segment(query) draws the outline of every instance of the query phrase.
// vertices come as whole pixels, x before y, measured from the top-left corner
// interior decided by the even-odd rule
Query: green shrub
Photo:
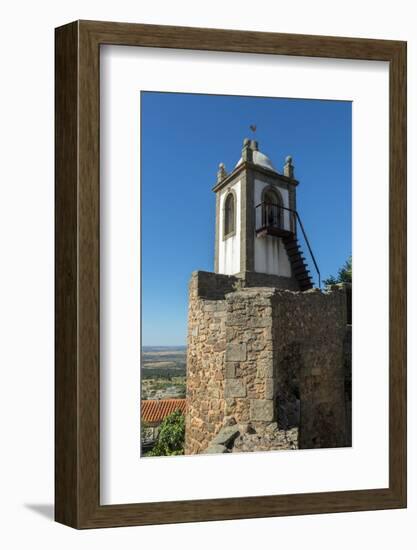
[[[338,271],[337,277],[331,276],[323,281],[324,285],[328,286],[329,285],[341,283],[352,283],[352,257],[349,257],[345,263]]]
[[[161,424],[157,439],[154,446],[147,456],[171,456],[184,454],[185,430],[185,416],[179,411],[175,411],[166,417]]]

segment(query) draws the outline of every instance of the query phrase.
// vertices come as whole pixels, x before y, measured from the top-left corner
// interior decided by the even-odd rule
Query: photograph
[[[140,458],[170,456],[352,447],[352,188],[352,101],[180,93],[151,91],[140,91],[140,174],[141,248],[137,255],[141,268]]]

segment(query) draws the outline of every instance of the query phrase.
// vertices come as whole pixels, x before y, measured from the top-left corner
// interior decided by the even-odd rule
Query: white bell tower
[[[290,155],[286,159],[282,175],[277,171],[269,158],[259,150],[257,141],[245,139],[243,143],[242,155],[232,172],[228,174],[223,163],[219,165],[216,184],[213,189],[216,195],[215,269],[216,273],[231,275],[244,279],[246,286],[271,286],[296,290],[308,290],[313,285],[297,239],[296,188],[299,182],[294,178],[294,167]]]

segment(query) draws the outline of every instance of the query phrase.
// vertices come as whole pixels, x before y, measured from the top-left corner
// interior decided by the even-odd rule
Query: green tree
[[[337,276],[331,276],[323,281],[326,286],[334,284],[343,283],[352,283],[352,257],[350,256],[341,268],[339,268]]]
[[[180,455],[184,454],[185,430],[185,416],[178,410],[177,410],[166,417],[161,424],[157,439],[154,446],[147,456],[167,456]]]

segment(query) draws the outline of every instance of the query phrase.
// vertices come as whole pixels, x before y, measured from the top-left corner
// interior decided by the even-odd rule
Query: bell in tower
[[[258,141],[244,139],[241,157],[231,173],[227,173],[224,164],[219,165],[216,184],[213,189],[216,195],[215,268],[215,273],[234,276],[242,279],[244,286],[269,286],[292,290],[308,290],[314,286],[297,237],[297,232],[300,228],[309,247],[296,207],[296,189],[299,183],[294,177],[294,168],[291,155],[286,157],[283,173],[278,172],[268,157],[258,149]]]

